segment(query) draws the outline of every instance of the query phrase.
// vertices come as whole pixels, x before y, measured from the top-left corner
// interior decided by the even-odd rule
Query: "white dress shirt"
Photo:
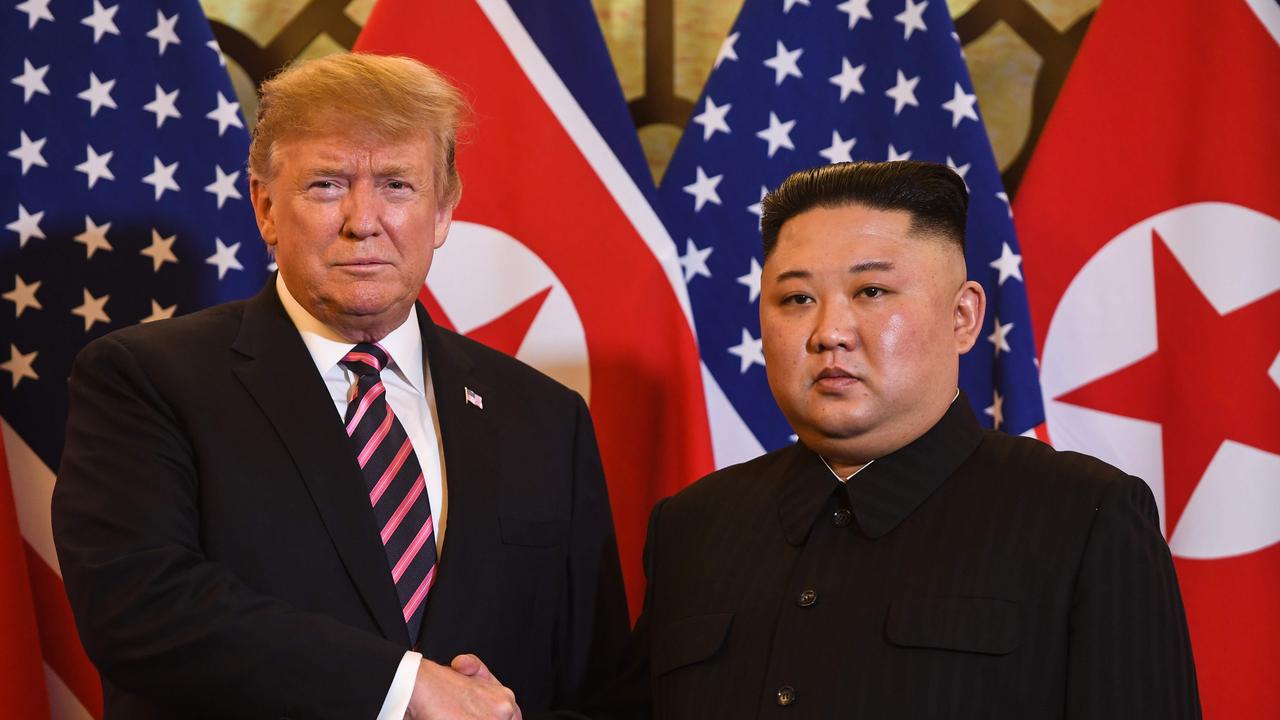
[[[415,312],[411,310],[406,321],[378,342],[389,355],[388,366],[381,376],[387,401],[406,431],[423,472],[434,525],[437,559],[442,550],[446,526],[447,500],[442,448],[429,369],[425,361],[421,333]],[[300,334],[327,387],[340,421],[344,417],[349,398],[355,391],[357,376],[338,362],[355,346],[310,314],[290,293],[281,274],[277,274],[276,287],[285,310]],[[376,720],[400,720],[406,712],[422,657],[418,652],[408,651],[402,658]]]

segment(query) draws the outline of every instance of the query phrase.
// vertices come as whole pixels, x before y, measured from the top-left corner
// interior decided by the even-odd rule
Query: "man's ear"
[[[969,280],[963,283],[956,295],[953,308],[953,329],[957,353],[964,354],[973,347],[981,331],[985,315],[986,297],[982,285],[975,281]]]
[[[434,248],[438,249],[444,244],[451,226],[452,218],[453,206],[437,208],[437,215],[435,225]]]
[[[251,172],[249,180],[249,188],[256,221],[261,235],[268,246],[274,248],[278,241],[274,219],[272,214],[273,204],[269,189],[269,185]]]

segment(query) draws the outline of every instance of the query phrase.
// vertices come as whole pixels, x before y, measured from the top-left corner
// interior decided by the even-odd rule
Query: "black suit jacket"
[[[447,475],[448,513],[443,552],[419,639],[408,637],[361,475],[331,397],[271,284],[255,297],[176,319],[115,332],[85,347],[73,368],[67,439],[53,501],[54,533],[64,579],[85,649],[102,673],[108,718],[215,717],[374,718],[404,651],[413,646],[438,663],[464,652],[477,653],[529,712],[576,701],[596,669],[610,666],[627,633],[627,616],[606,489],[588,411],[578,395],[505,355],[436,327],[421,308],[416,308],[437,405]],[[464,387],[482,396],[483,409],[465,401]]]
[[[659,505],[652,515],[646,552],[649,585],[645,609],[635,633],[630,669],[595,710],[600,717],[715,718],[846,718],[1174,720],[1200,716],[1189,638],[1170,555],[1160,533],[1153,499],[1145,483],[1088,456],[1054,450],[1038,441],[981,430],[962,396],[933,429],[905,448],[874,462],[842,486],[817,455],[800,444],[714,473]]]

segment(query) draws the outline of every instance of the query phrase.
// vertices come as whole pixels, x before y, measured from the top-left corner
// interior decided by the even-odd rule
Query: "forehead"
[[[277,142],[273,152],[273,158],[279,167],[305,172],[318,168],[328,168],[355,171],[362,169],[376,169],[390,165],[414,170],[429,171],[434,162],[433,145],[430,137],[426,135],[388,139],[357,132],[324,132],[283,138]]]

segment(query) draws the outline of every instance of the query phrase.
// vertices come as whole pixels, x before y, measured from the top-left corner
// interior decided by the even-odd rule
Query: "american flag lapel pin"
[[[464,388],[466,403],[473,405],[480,409],[483,409],[483,397],[469,388],[465,387]]]

